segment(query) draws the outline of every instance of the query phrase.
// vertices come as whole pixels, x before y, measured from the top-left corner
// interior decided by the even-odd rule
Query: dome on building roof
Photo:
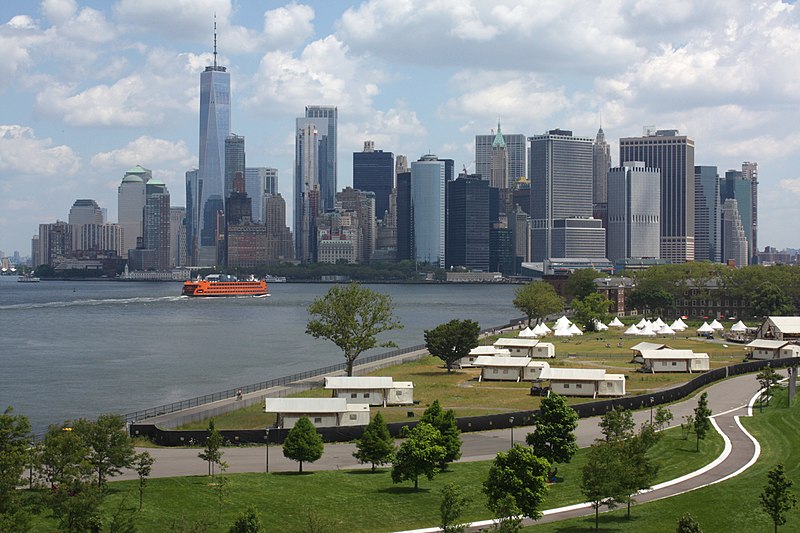
[[[155,178],[151,178],[147,183],[148,186],[152,185],[157,186],[166,186],[165,182],[159,179]]]
[[[134,174],[126,174],[123,178],[122,183],[144,183],[143,179],[140,177]]]

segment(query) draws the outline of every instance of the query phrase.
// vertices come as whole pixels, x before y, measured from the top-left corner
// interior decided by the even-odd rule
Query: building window
[[[677,366],[677,362],[675,361],[674,361],[671,363],[673,367],[676,366]]]
[[[607,382],[607,384],[606,382],[607,388],[612,388],[613,386],[614,385],[610,382]]]
[[[370,398],[370,393],[366,392],[368,393],[364,393],[364,398]]]
[[[397,397],[401,397],[402,395],[402,391],[399,390],[395,391],[396,398]]]
[[[582,384],[578,383],[577,385],[576,383],[576,389],[582,389]]]
[[[349,417],[350,420],[353,421],[357,420],[357,415],[355,414],[350,414]]]
[[[320,417],[315,417],[314,419],[314,423],[317,424],[323,423],[322,422],[322,418]]]
[[[503,374],[508,374],[508,369],[503,369]]]
[[[357,393],[352,393],[351,392],[350,397],[354,399],[357,398]]]
[[[570,387],[571,386],[567,383],[566,382],[563,386],[564,389],[569,389]]]

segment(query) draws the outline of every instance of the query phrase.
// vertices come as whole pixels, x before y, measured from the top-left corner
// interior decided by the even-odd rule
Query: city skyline
[[[27,255],[38,224],[64,220],[75,198],[92,198],[108,211],[108,220],[117,221],[116,191],[127,169],[141,164],[168,185],[175,206],[184,205],[185,172],[198,166],[199,77],[213,62],[213,13],[217,15],[219,64],[231,75],[231,130],[247,138],[247,165],[278,168],[282,197],[291,199],[295,119],[310,105],[338,107],[337,191],[352,184],[352,153],[361,150],[364,140],[413,161],[430,152],[473,170],[475,135],[488,135],[500,120],[503,130],[533,136],[561,127],[592,138],[601,125],[611,146],[612,162],[617,167],[618,138],[640,136],[644,125],[677,130],[696,141],[695,165],[717,166],[721,175],[749,160],[759,163],[759,246],[794,247],[800,245],[781,221],[798,216],[800,137],[791,130],[798,72],[789,42],[800,36],[796,6],[774,2],[735,2],[649,8],[646,3],[584,6],[580,4],[541,8],[510,2],[407,3],[403,5],[375,0],[348,7],[321,2],[234,6],[228,1],[179,2],[46,0],[38,4],[11,0],[0,5],[0,50],[5,50],[0,88],[7,102],[0,132],[0,249]],[[603,8],[608,16],[594,17]]]

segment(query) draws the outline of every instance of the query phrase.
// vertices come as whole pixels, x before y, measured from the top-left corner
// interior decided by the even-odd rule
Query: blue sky
[[[217,13],[220,62],[232,72],[232,131],[246,137],[248,166],[277,166],[282,194],[291,198],[294,118],[303,114],[304,104],[339,106],[339,188],[350,184],[352,155],[369,138],[376,147],[415,159],[429,151],[455,160],[457,167],[472,165],[475,134],[488,133],[500,118],[505,132],[533,135],[558,127],[574,130],[577,135],[594,136],[601,121],[612,148],[612,159],[618,165],[617,138],[641,134],[644,125],[678,129],[696,140],[696,164],[717,165],[721,172],[757,160],[760,172],[760,246],[800,246],[790,223],[800,215],[800,135],[795,126],[800,120],[800,16],[792,3],[760,1],[561,0],[557,1],[397,0],[286,2],[211,0],[49,0],[41,1],[4,0],[0,4],[0,76],[0,251],[27,254],[38,223],[65,219],[75,198],[95,198],[116,222],[116,189],[126,169],[140,163],[169,184],[173,205],[184,205],[184,172],[197,165],[198,139],[199,73],[211,60],[213,13]]]

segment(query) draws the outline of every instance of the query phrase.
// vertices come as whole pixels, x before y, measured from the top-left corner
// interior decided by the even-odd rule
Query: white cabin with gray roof
[[[669,349],[665,348],[660,350],[641,350],[642,362],[643,360],[641,371],[653,373],[668,372],[686,372],[690,373],[699,372],[704,372],[710,369],[708,353],[696,353],[691,350],[685,349]]]
[[[484,356],[501,356],[510,357],[510,353],[509,350],[498,348],[494,346],[487,346],[483,345],[473,348],[467,356],[460,359],[457,365],[461,368],[469,368],[474,366],[474,362],[477,357]]]
[[[787,341],[764,339],[756,339],[745,346],[749,353],[749,357],[753,359],[764,360],[768,360],[792,357],[800,357],[800,346]]]
[[[532,338],[518,337],[513,337],[507,338],[503,337],[496,340],[493,347],[508,350],[512,357],[549,358],[555,357],[555,346],[551,343],[544,343]]]
[[[495,356],[479,356],[473,363],[475,367],[481,368],[481,374],[479,380],[513,381],[517,382],[525,380],[536,380],[543,369],[549,367],[548,363],[544,361],[534,361],[527,357]]]
[[[362,403],[374,406],[407,405],[413,405],[413,382],[394,382],[392,377],[356,376],[325,377],[325,389],[332,390],[333,398],[344,398],[350,403]]]
[[[330,427],[368,425],[370,418],[370,406],[364,403],[350,404],[343,398],[266,398],[264,413],[275,413],[277,417],[275,428],[291,429],[301,417],[307,416],[315,427]]]
[[[542,371],[539,380],[550,382],[550,391],[565,396],[574,396],[595,398],[600,397],[619,397],[625,395],[625,376],[621,374],[608,374],[602,369],[574,368],[556,368],[550,367]]]

